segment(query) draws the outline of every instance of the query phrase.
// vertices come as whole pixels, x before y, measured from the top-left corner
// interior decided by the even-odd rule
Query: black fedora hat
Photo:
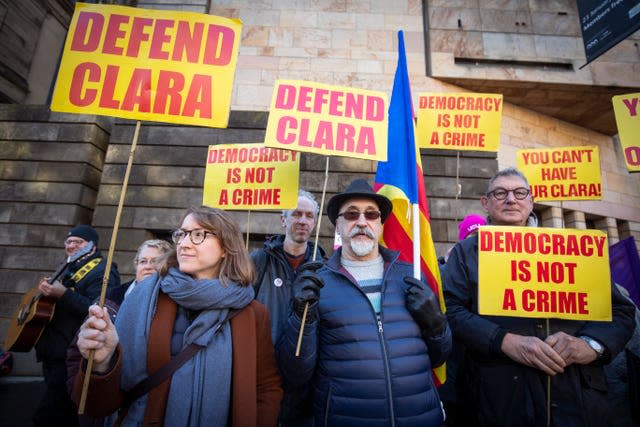
[[[358,198],[366,198],[374,200],[377,204],[381,213],[381,221],[383,224],[392,211],[392,202],[386,197],[375,192],[365,179],[354,179],[349,185],[344,192],[336,194],[330,199],[327,205],[327,214],[331,222],[335,225],[338,216],[339,210],[343,203],[349,199]]]

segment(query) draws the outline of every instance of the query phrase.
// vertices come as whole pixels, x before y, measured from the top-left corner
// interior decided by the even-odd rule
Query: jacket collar
[[[277,235],[272,237],[265,241],[264,246],[265,250],[270,251],[279,252],[284,255],[284,243],[285,235]],[[310,239],[307,243],[307,247],[305,255],[305,261],[312,259],[314,244]],[[325,251],[318,245],[317,252],[317,259],[325,259],[326,257]]]
[[[381,245],[378,245],[379,251],[383,259],[386,271],[388,266],[394,263],[398,260],[400,253],[397,251],[389,249]],[[326,264],[330,268],[336,271],[340,271],[342,267],[340,260],[342,252],[342,247],[339,247],[333,254]]]

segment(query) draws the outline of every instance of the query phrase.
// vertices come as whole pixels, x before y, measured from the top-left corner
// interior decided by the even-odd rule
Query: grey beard
[[[369,229],[365,228],[359,229],[361,228],[356,227],[349,233],[349,237],[351,237],[350,244],[351,248],[357,256],[365,256],[369,254],[373,251],[375,243],[373,233]],[[361,232],[366,234],[366,235],[371,240],[359,241],[361,240],[356,241],[352,239],[361,233]]]
[[[361,241],[357,241],[351,240],[350,243],[351,248],[355,254],[361,257],[370,254],[374,248],[375,242],[371,240]]]

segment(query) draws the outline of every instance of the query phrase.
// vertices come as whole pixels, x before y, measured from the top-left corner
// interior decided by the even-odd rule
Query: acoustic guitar
[[[52,319],[54,312],[57,298],[42,295],[37,286],[27,292],[16,309],[13,318],[9,327],[7,337],[4,344],[4,349],[8,351],[23,352],[28,352],[36,345],[46,326]],[[47,282],[51,284],[61,275],[70,264],[91,252],[94,247],[94,243],[89,241],[87,245],[70,255],[64,263],[63,262]]]

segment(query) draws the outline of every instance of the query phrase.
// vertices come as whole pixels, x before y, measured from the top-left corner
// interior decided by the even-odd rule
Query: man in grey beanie
[[[78,426],[77,409],[67,393],[66,384],[67,373],[65,361],[67,348],[88,312],[89,306],[99,297],[106,268],[106,260],[97,249],[99,237],[95,229],[88,225],[77,225],[68,231],[64,244],[67,266],[58,279],[49,284],[50,277],[44,277],[37,286],[42,295],[53,298],[55,302],[54,314],[35,346],[37,359],[42,362],[42,366],[46,389],[33,418],[34,426]],[[111,266],[108,284],[109,288],[118,286],[120,282],[117,266],[114,262]]]

